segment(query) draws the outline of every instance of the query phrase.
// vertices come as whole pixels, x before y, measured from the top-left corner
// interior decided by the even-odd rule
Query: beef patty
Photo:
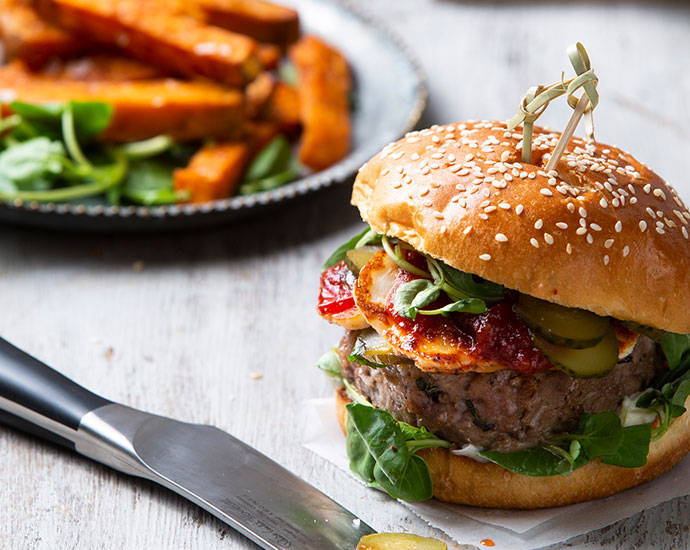
[[[439,374],[422,372],[413,365],[392,365],[385,368],[374,368],[348,362],[347,357],[352,351],[358,332],[348,331],[341,342],[340,351],[344,377],[376,407],[388,411],[397,419],[416,426],[424,426],[438,436],[460,446],[470,443],[482,449],[509,452],[533,447],[560,433],[575,429],[582,414],[616,410],[623,398],[648,387],[657,373],[665,367],[661,353],[654,341],[641,335],[632,353],[604,377],[589,379],[573,378],[556,369],[531,375],[525,375],[506,369],[490,373]]]

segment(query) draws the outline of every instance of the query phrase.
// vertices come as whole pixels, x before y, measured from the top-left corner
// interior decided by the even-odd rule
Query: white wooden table
[[[329,251],[355,230],[357,215],[348,205],[347,189],[340,188],[266,217],[222,229],[155,236],[72,236],[2,227],[0,233],[0,334],[92,389],[119,402],[188,421],[212,423],[235,434],[316,485],[378,529],[434,533],[401,506],[364,487],[300,446],[305,423],[300,404],[307,398],[329,395],[329,381],[312,367],[317,357],[339,338],[339,330],[322,322],[313,310],[320,264]],[[587,45],[601,80],[602,100],[597,115],[599,138],[628,148],[690,196],[687,165],[690,148],[690,7],[681,3],[504,3],[495,4],[420,0],[379,0],[365,4],[407,40],[428,75],[432,98],[425,123],[475,118],[508,118],[528,85],[550,81],[568,68],[564,48],[578,39]],[[205,513],[165,491],[126,477],[20,434],[0,429],[0,549],[204,549],[253,548],[251,544]],[[690,497],[670,502],[610,527],[569,541],[572,548],[688,548]],[[562,125],[568,113],[556,109],[544,119],[552,126]]]

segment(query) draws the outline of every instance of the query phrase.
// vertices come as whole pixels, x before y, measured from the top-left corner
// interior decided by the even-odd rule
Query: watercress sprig
[[[322,266],[324,270],[336,264],[344,259],[348,251],[381,241],[381,235],[377,234],[371,227],[368,226],[352,237],[347,241],[338,247],[327,259]]]
[[[523,475],[536,477],[541,476],[568,475],[591,461],[600,458],[603,463],[625,467],[639,467],[646,463],[651,437],[651,426],[647,424],[623,427],[618,416],[612,411],[593,414],[585,414],[581,417],[578,431],[559,435],[546,445],[515,452],[483,451],[480,455],[510,471]]]
[[[392,260],[401,268],[421,278],[404,283],[397,288],[393,301],[394,310],[400,315],[415,320],[417,315],[442,315],[447,316],[454,312],[461,312],[477,314],[487,311],[487,304],[502,299],[505,291],[502,286],[482,280],[454,268],[427,255],[423,255],[428,271],[423,270],[413,265],[404,258],[403,247],[399,242],[394,247],[384,235],[382,242],[384,249]],[[440,298],[442,291],[452,302],[441,307],[432,309],[423,309]]]
[[[424,448],[449,448],[451,444],[435,436],[427,430],[396,421],[388,412],[360,403],[351,403],[347,405],[348,414],[347,431],[347,448],[351,470],[370,486],[381,489],[394,498],[410,501],[419,501],[431,498],[433,493],[431,479],[426,462],[415,453]]]

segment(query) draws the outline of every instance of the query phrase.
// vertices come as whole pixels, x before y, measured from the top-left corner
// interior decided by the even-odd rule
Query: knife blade
[[[262,547],[269,550],[297,549],[342,550],[354,549],[360,537],[376,531],[324,494],[249,445],[215,427],[182,422],[114,403],[92,393],[0,338],[0,422],[64,445],[87,457],[125,473],[154,481],[203,508]]]

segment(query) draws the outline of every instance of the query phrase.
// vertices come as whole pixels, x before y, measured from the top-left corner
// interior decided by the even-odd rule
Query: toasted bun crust
[[[533,477],[516,474],[492,463],[482,463],[463,456],[457,456],[444,449],[425,449],[419,453],[427,463],[432,479],[434,497],[439,500],[454,503],[482,507],[513,509],[533,509],[567,505],[602,498],[654,479],[669,470],[690,451],[690,414],[686,413],[674,420],[666,434],[660,439],[651,443],[647,464],[639,468],[624,468],[593,461],[567,476]],[[347,411],[345,405],[351,401],[341,389],[336,394],[336,413],[343,432],[346,432]],[[685,405],[690,408],[690,397]]]
[[[481,121],[438,126],[410,134],[390,145],[361,168],[353,188],[352,203],[359,208],[362,218],[378,232],[404,240],[419,250],[458,268],[539,298],[679,333],[690,333],[690,214],[675,190],[647,167],[616,147],[600,144],[587,147],[582,139],[574,138],[557,166],[557,173],[547,174],[543,170],[560,134],[534,127],[532,164],[520,163],[521,130],[507,131],[505,123]]]

